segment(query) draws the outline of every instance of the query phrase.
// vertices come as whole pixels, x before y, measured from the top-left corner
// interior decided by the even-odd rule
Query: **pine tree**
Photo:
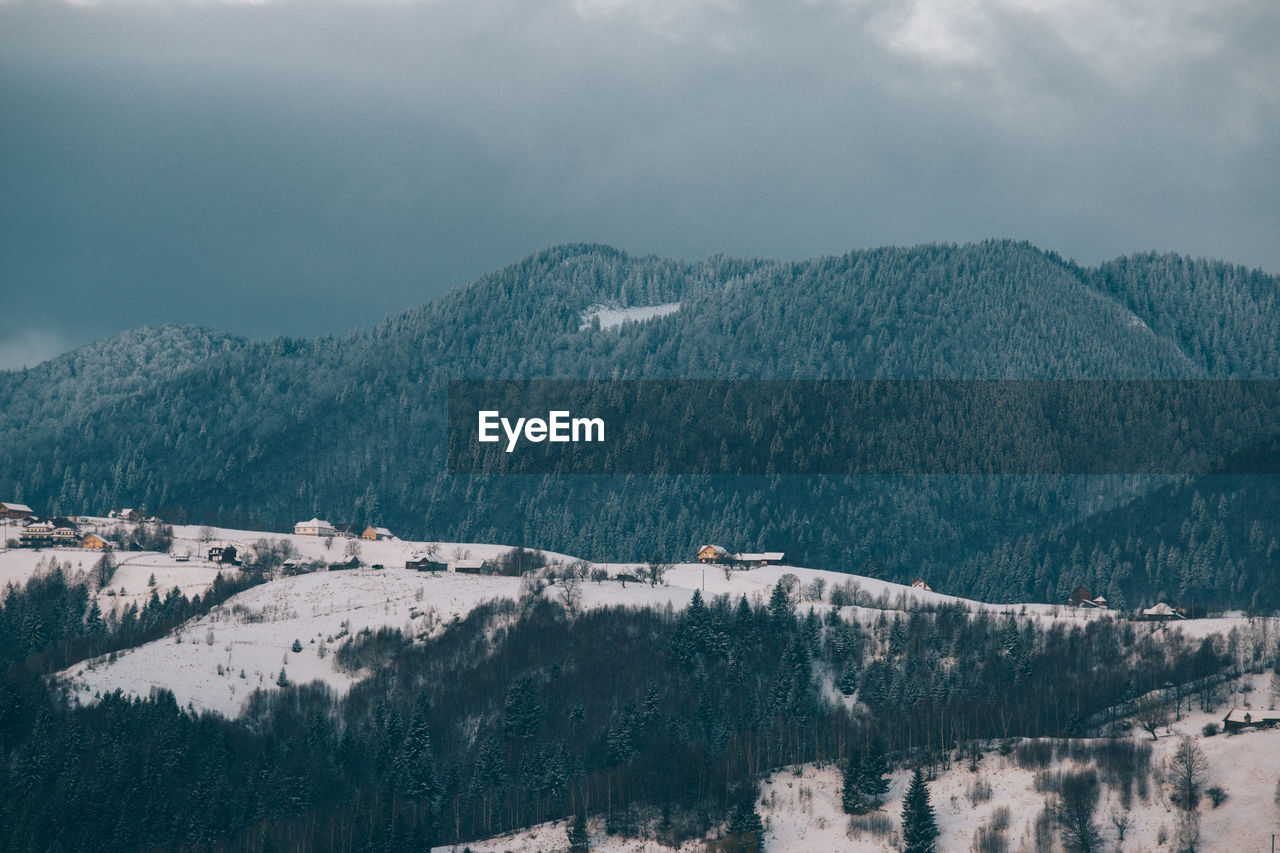
[[[106,628],[96,596],[91,599],[90,608],[86,620],[86,629],[88,634],[93,635],[97,635],[105,633]]]
[[[585,853],[589,848],[589,838],[585,814],[578,812],[568,832],[568,839],[572,853]]]
[[[515,740],[525,740],[531,738],[536,734],[541,722],[542,707],[537,698],[535,687],[531,678],[525,674],[514,681],[508,692],[504,705],[504,725],[506,736]]]
[[[906,643],[906,634],[904,626],[900,616],[895,615],[889,634],[888,653],[891,657],[899,655],[904,651]]]
[[[755,807],[755,791],[750,791],[741,796],[730,815],[727,828],[728,832],[722,849],[736,853],[755,853],[762,849],[763,835],[763,823]]]
[[[859,753],[849,758],[845,767],[842,792],[842,807],[845,812],[852,815],[862,814],[867,811],[865,794],[862,788],[863,775],[862,770],[862,755]]]
[[[282,667],[276,682],[279,687],[285,687],[289,686],[289,681],[284,667]]]
[[[854,694],[858,686],[858,665],[852,655],[845,658],[837,684],[837,688],[845,695],[850,696]]]
[[[902,829],[905,853],[934,853],[939,834],[933,809],[929,800],[929,794],[921,771],[918,767],[914,773],[908,790],[903,802],[902,821]]]
[[[411,722],[403,743],[394,760],[397,786],[407,798],[433,806],[437,793],[437,781],[429,727],[429,705],[425,692],[419,695]]]
[[[296,639],[293,643],[291,648],[294,653],[300,653],[302,650],[302,646],[300,640]]]
[[[781,582],[774,586],[768,606],[772,623],[777,631],[790,627],[793,617],[792,605],[787,591]]]
[[[888,788],[888,782],[885,777],[888,772],[887,762],[882,751],[877,747],[868,752],[855,754],[848,760],[844,774],[844,784],[842,792],[842,807],[848,814],[864,814],[880,807]]]
[[[869,809],[878,809],[883,802],[888,791],[889,783],[887,777],[889,770],[888,763],[882,749],[877,744],[864,756],[861,766],[861,777],[860,786]]]

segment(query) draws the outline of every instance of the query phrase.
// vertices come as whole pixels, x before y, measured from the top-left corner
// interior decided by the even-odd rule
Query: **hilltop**
[[[503,541],[590,556],[671,557],[705,541],[733,540],[743,548],[783,548],[806,565],[903,581],[922,575],[950,593],[983,598],[1056,602],[1086,574],[1135,605],[1164,598],[1195,599],[1228,608],[1280,606],[1264,557],[1280,532],[1273,517],[1252,514],[1232,484],[1190,485],[1210,508],[1238,506],[1206,569],[1198,556],[1205,544],[1181,536],[1194,503],[1184,491],[1137,478],[941,478],[457,477],[445,471],[446,383],[457,378],[615,377],[620,378],[1228,378],[1280,376],[1280,318],[1275,277],[1233,265],[1170,255],[1137,255],[1086,269],[1026,243],[993,242],[878,249],[788,263],[715,257],[697,263],[636,256],[602,246],[574,245],[548,249],[366,330],[338,337],[247,342],[194,331],[149,331],[18,374],[0,375],[0,390],[11,402],[0,410],[0,493],[59,514],[115,505],[144,505],[171,522],[280,530],[315,513],[461,541]],[[1141,511],[1170,519],[1140,552],[1122,553],[1130,530],[1093,522],[1140,497]],[[1145,553],[1176,553],[1161,567]],[[173,351],[172,362],[137,355]]]

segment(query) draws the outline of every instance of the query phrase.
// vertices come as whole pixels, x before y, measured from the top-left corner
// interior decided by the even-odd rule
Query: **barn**
[[[0,502],[0,518],[9,519],[25,519],[33,516],[34,514],[30,507],[20,503]]]

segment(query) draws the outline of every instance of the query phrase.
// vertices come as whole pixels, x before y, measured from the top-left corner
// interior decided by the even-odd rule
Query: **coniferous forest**
[[[1025,243],[997,242],[873,250],[797,263],[712,258],[695,264],[632,256],[601,246],[567,246],[545,251],[425,305],[345,336],[251,342],[207,330],[173,327],[127,333],[24,371],[0,376],[0,493],[59,514],[142,505],[168,521],[280,530],[313,515],[386,526],[418,539],[503,542],[603,559],[685,559],[704,542],[726,541],[741,549],[784,550],[796,564],[904,581],[923,576],[937,590],[989,600],[1058,602],[1082,583],[1127,608],[1168,600],[1209,609],[1271,610],[1280,605],[1280,583],[1273,569],[1280,538],[1275,478],[1086,476],[742,477],[673,476],[547,477],[455,476],[446,470],[445,399],[449,380],[473,378],[1052,378],[1272,378],[1280,376],[1280,325],[1275,277],[1227,264],[1169,255],[1142,255],[1084,268]],[[640,306],[680,302],[681,310],[647,322],[604,329],[581,318],[592,305]]]
[[[41,676],[90,651],[76,642],[95,638],[106,649],[129,629],[88,614],[85,590],[56,573],[9,592],[0,623],[3,672],[0,697],[0,817],[6,849],[357,850],[408,849],[479,838],[552,819],[603,814],[608,831],[678,842],[727,824],[731,838],[752,835],[757,779],[771,769],[812,761],[871,768],[872,780],[892,764],[928,769],[948,764],[977,743],[1098,734],[1151,698],[1174,691],[1212,703],[1224,678],[1275,662],[1269,637],[1232,635],[1228,643],[1162,638],[1110,620],[1042,628],[1026,617],[970,612],[962,606],[917,607],[865,624],[805,607],[779,583],[766,603],[697,596],[682,612],[617,607],[576,614],[539,595],[485,605],[432,641],[412,643],[395,630],[363,633],[337,651],[340,668],[372,674],[341,698],[319,683],[257,693],[238,721],[187,711],[164,689],[143,700],[111,693],[88,707],[71,706]],[[200,608],[186,600],[146,608],[140,621],[157,625],[175,608]],[[858,713],[823,694],[860,695]]]
[[[758,851],[764,830],[756,799],[765,774],[798,765],[841,768],[845,812],[875,818],[893,768],[916,770],[901,821],[907,848],[929,850],[938,836],[926,780],[961,760],[975,767],[995,749],[1040,769],[1058,752],[1084,755],[1100,769],[1036,779],[1054,798],[1042,821],[1085,849],[1096,842],[1092,813],[1101,784],[1127,798],[1146,781],[1151,750],[1116,736],[1135,721],[1155,736],[1168,707],[1218,708],[1239,677],[1277,667],[1275,638],[1255,615],[1280,609],[1280,487],[1271,476],[918,475],[914,476],[463,476],[446,469],[446,390],[453,379],[1272,378],[1280,376],[1277,279],[1234,266],[1174,256],[1134,256],[1087,269],[1022,243],[872,250],[798,263],[714,258],[691,264],[579,245],[547,250],[431,303],[342,337],[249,341],[197,328],[139,329],[0,379],[0,495],[62,515],[133,505],[168,522],[282,531],[308,516],[391,527],[406,540],[504,543],[603,560],[686,561],[705,542],[786,553],[791,564],[900,581],[921,578],[936,590],[986,601],[1062,603],[1077,585],[1103,595],[1121,612],[1162,600],[1203,612],[1247,611],[1231,634],[1197,639],[1121,619],[1069,620],[911,598],[872,600],[850,581],[814,595],[779,580],[765,598],[695,593],[689,607],[576,607],[542,591],[558,569],[540,560],[518,600],[492,599],[434,633],[360,630],[335,648],[333,663],[354,682],[349,692],[292,680],[286,669],[233,720],[182,705],[166,688],[141,697],[106,691],[82,706],[55,673],[148,643],[270,577],[258,560],[197,595],[154,587],[145,603],[104,615],[95,593],[111,579],[112,557],[75,576],[55,562],[3,593],[0,636],[0,850],[397,850],[469,842],[560,819],[583,847],[589,818],[613,834],[678,842],[712,835],[721,850]],[[676,304],[681,309],[641,323],[603,329],[590,308]],[[171,529],[153,522],[114,543],[118,549],[166,550]],[[520,574],[522,549],[499,572]],[[583,572],[580,583],[627,582]]]

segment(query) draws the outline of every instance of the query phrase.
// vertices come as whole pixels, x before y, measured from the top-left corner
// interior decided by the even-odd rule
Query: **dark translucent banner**
[[[1280,381],[955,381],[921,380],[855,381],[483,381],[452,381],[449,390],[448,464],[454,474],[785,474],[808,475],[1003,474],[1280,474]]]

